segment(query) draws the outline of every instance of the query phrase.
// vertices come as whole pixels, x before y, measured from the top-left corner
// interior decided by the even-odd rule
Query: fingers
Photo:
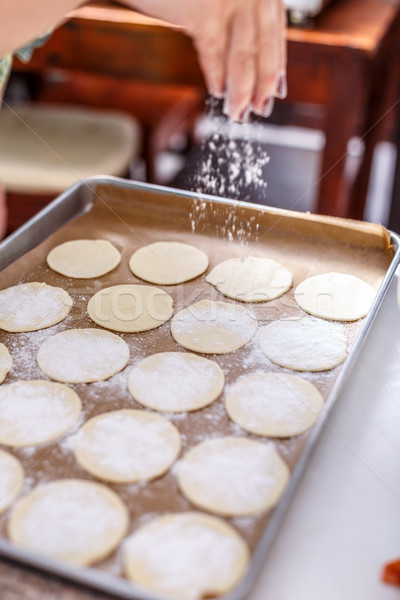
[[[283,99],[287,97],[287,82],[286,78],[287,58],[286,25],[287,27],[287,16],[285,7],[282,1],[278,0],[280,4],[280,26],[281,38],[280,36],[279,54],[280,72],[277,85],[276,93],[276,97]]]
[[[227,92],[227,104],[229,116],[236,121],[242,121],[246,112],[249,108],[253,96],[256,83],[256,29],[254,5],[254,0],[247,0],[241,3],[240,9],[234,15],[231,26],[227,62],[227,80],[226,84]]]
[[[259,5],[258,53],[257,74],[257,82],[252,104],[255,113],[268,117],[272,111],[274,97],[282,98],[286,96],[286,51],[285,28],[285,14],[280,0],[260,0]]]
[[[207,87],[210,93],[215,96],[220,98],[223,96],[225,87],[225,60],[227,39],[226,30],[221,31],[216,27],[211,27],[206,31],[194,38],[194,42],[198,55],[199,60],[206,82]]]
[[[181,8],[179,19],[193,40],[198,53],[199,61],[210,93],[218,98],[226,94],[226,109],[231,119],[242,122],[247,111],[252,109],[257,113],[267,117],[272,112],[274,97],[282,98],[286,96],[286,15],[282,0],[169,0],[172,4],[177,3]],[[176,14],[172,21],[179,21]]]
[[[227,25],[227,13],[224,2],[213,0],[205,0],[202,5],[197,2],[196,10],[192,16],[192,36],[198,55],[199,60],[206,82],[207,87],[210,93],[217,97],[222,97],[225,91],[226,69],[226,59],[228,36],[229,29]]]

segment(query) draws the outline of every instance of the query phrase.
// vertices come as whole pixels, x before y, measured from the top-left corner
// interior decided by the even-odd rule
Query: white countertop
[[[399,600],[400,589],[380,582],[381,571],[384,563],[400,557],[400,312],[396,298],[397,276],[389,290],[352,372],[329,418],[269,554],[264,569],[248,600]]]

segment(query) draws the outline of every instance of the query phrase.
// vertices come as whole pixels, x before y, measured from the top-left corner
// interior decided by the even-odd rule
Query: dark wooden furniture
[[[399,72],[395,56],[396,38],[400,40],[400,0],[335,0],[315,20],[313,29],[307,30],[290,28],[287,32],[288,46],[288,73],[289,95],[286,103],[299,103],[309,109],[296,116],[296,123],[304,122],[321,126],[327,137],[321,168],[316,212],[362,218],[373,150],[377,141],[392,134],[394,111],[390,109],[396,97],[395,73]],[[16,64],[16,68],[38,73],[51,69],[61,72],[80,72],[102,77],[111,77],[120,82],[141,82],[163,84],[177,84],[204,88],[204,82],[191,41],[181,32],[159,21],[140,15],[120,6],[92,4],[71,13],[71,19],[56,31],[44,47],[36,51],[33,61],[27,65]],[[353,136],[361,136],[366,144],[365,155],[357,179],[347,177],[346,166],[347,144]],[[309,108],[319,108],[316,114]]]
[[[400,234],[400,115],[398,119],[397,130],[396,140],[395,138],[397,149],[397,157],[395,171],[395,176],[394,180],[392,198],[391,207],[389,219],[389,228]],[[399,97],[399,105],[400,103],[400,95]]]
[[[363,0],[339,0],[328,7],[315,21],[315,28],[310,31],[292,29],[288,31],[288,58],[289,102],[317,105],[323,110],[318,114],[320,126],[327,138],[321,165],[316,212],[354,218],[362,218],[364,209],[373,151],[377,142],[392,135],[395,112],[392,106],[396,99],[394,80],[399,77],[395,48],[400,35],[400,1]],[[357,176],[354,180],[346,173],[346,159],[349,141],[354,136],[361,136],[365,144],[365,153]],[[313,125],[313,118],[306,117],[306,124]]]

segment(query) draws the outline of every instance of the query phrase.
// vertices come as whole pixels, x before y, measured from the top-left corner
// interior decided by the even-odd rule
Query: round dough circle
[[[365,316],[368,312],[376,295],[376,291],[368,284],[353,275],[331,272],[311,277],[298,285],[295,291],[295,299],[300,308],[315,316],[329,320],[342,321],[355,321]]]
[[[46,328],[56,324],[63,320],[69,313],[73,303],[71,298],[67,292],[61,288],[48,285],[42,282],[33,282],[17,285],[0,291],[0,329],[10,332],[28,332]]]
[[[212,270],[206,278],[206,281],[216,287],[217,290],[226,296],[235,299],[245,302],[263,302],[270,301],[283,295],[292,286],[292,277],[290,272],[278,262],[272,259],[255,257],[249,257],[235,258],[224,261],[216,266]]]
[[[168,412],[180,412],[193,411],[204,407],[212,403],[222,392],[224,385],[224,373],[217,363],[191,353],[175,352],[165,352],[152,355],[144,359],[131,370],[128,379],[128,388],[135,400],[146,407],[156,410]]]
[[[154,479],[164,474],[171,466],[179,455],[181,444],[180,435],[175,426],[162,416],[140,410],[124,409],[99,415],[91,419],[82,427],[77,436],[74,451],[77,460],[81,467],[93,475],[103,480],[118,483],[129,483]]]
[[[122,370],[129,361],[129,348],[125,341],[118,336],[108,331],[87,328],[89,329],[72,329],[61,332],[49,338],[40,346],[37,356],[37,361],[40,368],[45,374],[55,380],[67,383],[87,383],[105,380]]]
[[[120,252],[109,242],[105,240],[95,239],[81,239],[68,241],[57,246],[50,251],[47,257],[47,262],[50,268],[59,273],[65,276],[75,278],[86,279],[99,277],[109,272],[119,265],[121,258]]]
[[[261,436],[278,437],[289,437],[299,435],[313,426],[323,406],[323,397],[316,387],[308,381],[298,376],[279,373],[257,373],[241,378],[231,386],[226,395],[225,404],[228,415],[234,422],[247,431]]]
[[[243,307],[238,305],[207,300],[202,300],[176,313],[171,323],[171,332],[176,342],[187,349],[200,353],[217,354],[229,353],[242,347],[250,341],[257,329],[257,320]]]
[[[221,595],[232,589],[244,575],[249,562],[249,551],[245,542],[233,527],[219,518],[195,512],[187,512],[161,516],[150,521],[138,529],[124,544],[124,564],[126,575],[136,583],[154,592],[185,600],[195,600],[201,598]]]
[[[129,264],[130,269],[134,275],[148,282],[161,285],[174,285],[185,282],[197,277],[206,271],[209,262],[206,254],[197,248],[188,244],[177,242],[158,242],[142,247],[133,253],[130,259]]]
[[[13,360],[7,348],[4,344],[0,343],[0,383],[2,383],[11,369],[13,364]]]
[[[81,403],[79,397],[73,390],[62,384],[39,380],[21,381],[1,386],[0,391],[0,443],[9,446],[15,446],[20,447],[44,444],[54,440],[66,433],[75,425],[81,415]]]
[[[42,553],[51,557],[78,565],[89,565],[106,557],[115,549],[126,534],[129,520],[127,508],[117,494],[103,485],[97,483],[76,479],[64,479],[41,485],[29,493],[18,502],[11,514],[7,527],[9,539],[15,544],[36,552]]]
[[[139,332],[157,328],[166,322],[173,315],[173,300],[167,293],[160,289],[151,286],[130,284],[126,284],[105,288],[96,293],[89,301],[87,309],[89,317],[97,324],[108,329],[120,332]]]
[[[3,513],[15,500],[21,492],[24,478],[24,471],[20,462],[13,456],[7,452],[0,450],[0,513]]]
[[[285,488],[289,478],[289,470],[276,451],[273,444],[256,441],[241,437],[224,437],[204,441],[191,449],[180,462],[177,467],[177,475],[179,487],[186,498],[200,508],[225,516],[242,516],[256,514],[270,509],[277,503]]]
[[[282,367],[298,371],[306,371],[315,372],[329,370],[341,364],[347,356],[348,343],[344,334],[337,325],[306,317],[299,320],[281,320],[271,323],[260,332],[259,337],[260,348],[270,361]]]

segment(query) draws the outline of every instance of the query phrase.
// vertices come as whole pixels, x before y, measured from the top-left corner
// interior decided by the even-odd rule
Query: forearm
[[[81,4],[83,0],[0,0],[0,6],[1,22],[0,29],[1,33],[0,38],[0,57],[8,53],[18,49],[44,34],[47,30],[61,22],[67,13]]]
[[[184,3],[178,4],[174,2],[165,1],[160,3],[160,0],[117,0],[121,3],[134,10],[137,10],[147,15],[164,20],[173,24],[180,25],[184,19],[182,13],[184,9]]]

